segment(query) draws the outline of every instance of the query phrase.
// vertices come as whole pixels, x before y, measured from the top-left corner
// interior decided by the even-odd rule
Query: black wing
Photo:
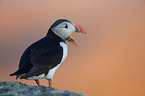
[[[57,45],[53,46],[45,45],[40,47],[39,45],[40,48],[34,48],[31,53],[31,55],[30,62],[31,62],[33,66],[35,66],[39,68],[47,68],[51,69],[61,62],[63,51],[61,46]]]
[[[23,79],[21,78],[26,78],[28,77],[40,75],[40,74],[48,72],[49,69],[51,69],[61,62],[62,57],[63,53],[62,47],[58,45],[60,44],[59,43],[55,43],[50,40],[48,40],[44,39],[40,41],[36,44],[32,45],[33,46],[27,49],[29,50],[25,52],[28,53],[24,56],[28,56],[27,57],[23,57],[23,55],[19,67],[22,71],[22,69],[27,67],[29,65],[29,66],[31,65],[32,66],[27,73],[27,74],[24,75],[20,78]],[[27,54],[29,53],[29,55]],[[26,60],[24,59],[26,58]],[[27,62],[28,64],[26,64]]]
[[[61,61],[63,53],[62,47],[60,46],[58,45],[60,44],[55,44],[54,42],[50,43],[52,42],[46,43],[48,42],[44,42],[42,43],[41,43],[36,47],[31,50],[31,54],[30,59],[31,64],[34,66],[28,73],[22,76],[21,77],[20,79],[26,78],[34,76],[37,76],[43,73],[47,73],[49,70],[50,69],[51,69],[58,65]]]

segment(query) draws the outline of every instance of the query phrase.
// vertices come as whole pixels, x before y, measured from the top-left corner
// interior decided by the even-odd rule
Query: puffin
[[[70,21],[66,19],[58,19],[52,24],[48,30],[47,34],[41,39],[35,42],[28,47],[23,53],[20,59],[18,70],[10,75],[11,76],[16,76],[16,79],[19,79],[34,80],[39,87],[40,85],[40,79],[44,79],[48,80],[48,87],[53,87],[52,84],[53,76],[58,67],[60,66],[67,56],[68,52],[68,47],[66,43],[67,40],[69,42],[76,46],[78,46],[74,39],[72,38],[72,34],[75,32],[87,34],[83,27],[79,26],[81,25],[74,24]]]

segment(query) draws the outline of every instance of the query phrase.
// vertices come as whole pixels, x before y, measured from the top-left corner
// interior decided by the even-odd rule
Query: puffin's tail
[[[13,73],[11,74],[9,75],[12,76],[16,75],[17,74]]]
[[[11,76],[15,76],[16,74],[16,79],[18,79],[20,77],[18,76],[22,74],[21,73],[18,69],[17,71],[9,75]]]
[[[12,76],[16,75],[16,80],[20,77],[14,73],[16,73],[16,72],[9,75]]]

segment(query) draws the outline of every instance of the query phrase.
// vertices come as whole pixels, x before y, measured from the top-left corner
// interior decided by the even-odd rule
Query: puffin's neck
[[[48,31],[47,36],[46,34],[46,38],[52,39],[53,41],[60,42],[65,42],[62,38],[56,35],[51,29],[51,27]]]

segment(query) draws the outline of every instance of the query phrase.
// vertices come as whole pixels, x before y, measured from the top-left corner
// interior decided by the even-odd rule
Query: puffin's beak
[[[82,33],[86,34],[86,32],[83,27],[79,26],[81,25],[74,24],[76,31],[74,32]]]
[[[72,34],[75,32],[82,33],[86,34],[86,31],[83,29],[84,28],[79,25],[75,24],[74,23],[75,31],[73,31],[69,37],[68,36],[67,41],[75,45],[76,46],[78,46],[74,39],[72,38]]]

